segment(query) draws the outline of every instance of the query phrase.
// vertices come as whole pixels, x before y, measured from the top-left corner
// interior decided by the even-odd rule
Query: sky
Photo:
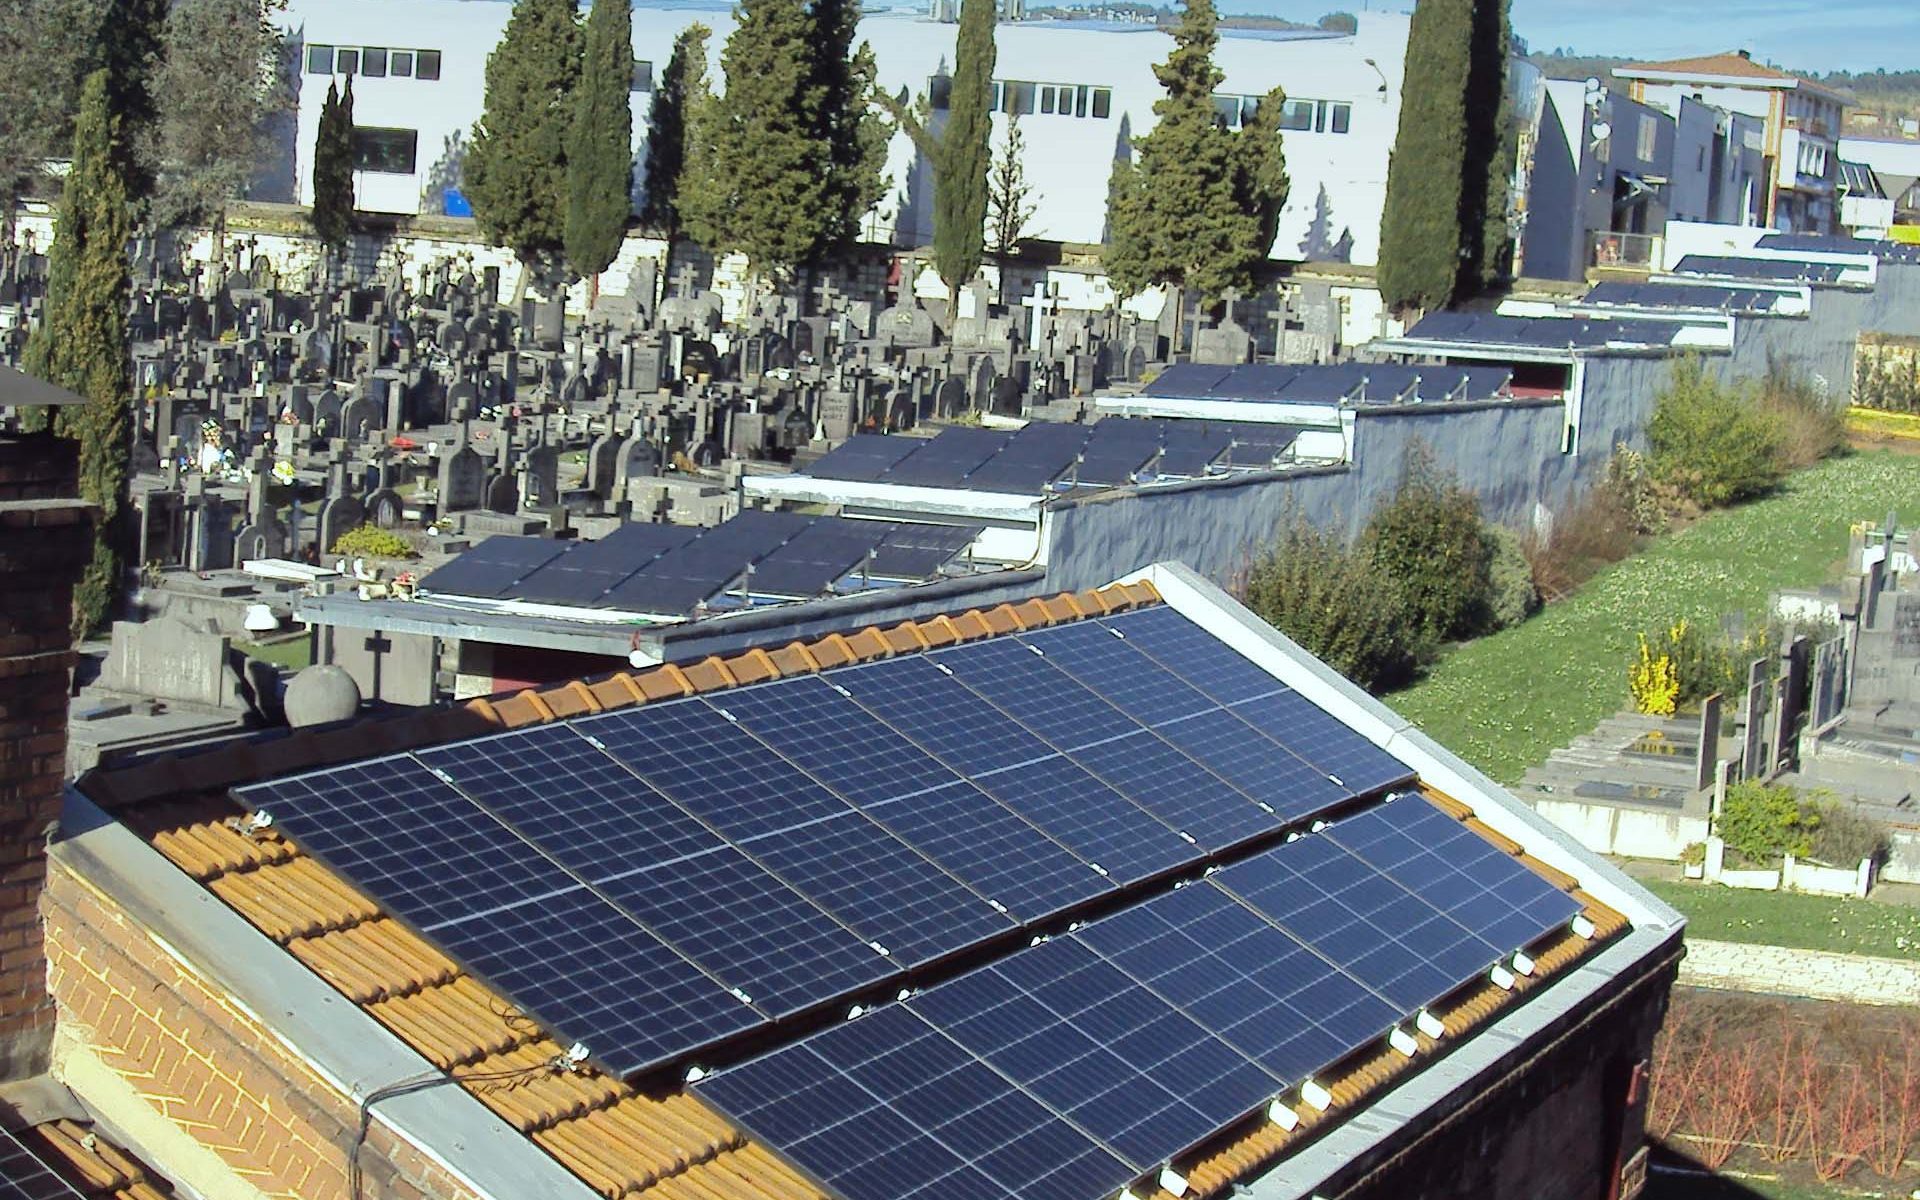
[[[1920,69],[1920,0],[1585,0],[1513,0],[1515,30],[1536,49],[1571,48],[1583,53],[1614,54],[1647,59],[1687,57],[1743,48],[1752,50],[1755,58],[1802,71]],[[1222,13],[1254,13],[1311,21],[1330,9],[1365,5],[1404,12],[1411,6],[1402,0],[1352,0],[1351,6],[1329,0],[1217,0]]]

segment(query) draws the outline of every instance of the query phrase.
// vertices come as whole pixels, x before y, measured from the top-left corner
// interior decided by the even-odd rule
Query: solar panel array
[[[1766,259],[1690,254],[1683,257],[1674,268],[1678,274],[1812,284],[1830,284],[1839,282],[1845,272],[1851,268],[1847,264],[1810,262],[1788,259]]]
[[[1857,254],[1869,255],[1888,262],[1907,263],[1920,262],[1920,245],[1881,239],[1864,239],[1833,235],[1770,233],[1758,240],[1757,248],[1762,250]]]
[[[713,1044],[823,1006],[1152,883],[1192,871],[1338,805],[1410,781],[1411,770],[1175,611],[1163,606],[639,707],[258,784],[238,797],[563,1036],[583,1041],[608,1068],[624,1075],[682,1060]]]
[[[1512,371],[1496,367],[1418,366],[1354,363],[1315,365],[1251,364],[1227,366],[1186,363],[1171,365],[1143,390],[1145,396],[1181,399],[1323,404],[1344,402],[1369,403],[1464,401],[1490,400],[1502,396],[1511,383]]]
[[[1405,795],[909,997],[703,1080],[696,1092],[847,1200],[929,1195],[1045,1195],[1063,1200],[1096,1200],[1156,1171],[1359,1050],[1375,1046],[1425,1008],[1571,921],[1577,902],[1419,796]]]
[[[747,510],[711,530],[633,522],[594,542],[503,535],[491,537],[428,574],[420,586],[429,593],[682,616],[702,604],[727,605],[795,599],[935,578],[979,536],[978,526],[932,526]]]
[[[947,429],[930,439],[859,433],[808,467],[806,474],[816,479],[1026,495],[1049,491],[1121,486],[1163,478],[1197,477],[1234,470],[1270,469],[1280,463],[1299,432],[1289,425],[1157,419],[1110,418],[1090,424],[1035,422],[1013,432],[961,428]]]
[[[1594,286],[1581,302],[1587,305],[1636,309],[1681,310],[1736,314],[1762,314],[1774,312],[1794,294],[1786,291],[1707,284],[1604,281]]]
[[[0,1130],[0,1200],[80,1200],[85,1194],[55,1173],[11,1132]]]
[[[1406,339],[1506,347],[1548,349],[1597,349],[1610,345],[1669,346],[1687,326],[1675,321],[1564,317],[1517,317],[1483,313],[1439,311],[1427,315],[1406,334]]]

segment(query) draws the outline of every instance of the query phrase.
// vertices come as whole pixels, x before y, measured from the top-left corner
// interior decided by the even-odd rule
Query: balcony
[[[1609,231],[1597,231],[1591,235],[1587,266],[1597,268],[1614,268],[1634,270],[1653,270],[1661,264],[1664,238],[1660,235]]]

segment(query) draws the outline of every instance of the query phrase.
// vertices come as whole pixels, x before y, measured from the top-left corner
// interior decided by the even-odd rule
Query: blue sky
[[[1909,0],[1617,0],[1514,0],[1515,30],[1537,48],[1569,47],[1587,53],[1611,53],[1654,59],[1699,55],[1739,48],[1751,48],[1755,57],[1804,71],[1920,69],[1920,2]],[[1307,21],[1342,5],[1329,0],[1218,0],[1221,11],[1260,13]],[[1386,3],[1372,0],[1373,7],[1407,10],[1404,0]]]

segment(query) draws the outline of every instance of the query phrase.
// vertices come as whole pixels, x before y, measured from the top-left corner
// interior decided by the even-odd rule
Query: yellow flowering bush
[[[1629,690],[1636,711],[1645,715],[1672,716],[1676,711],[1680,688],[1678,676],[1672,656],[1664,650],[1656,655],[1645,634],[1640,634],[1637,657],[1629,667]]]

